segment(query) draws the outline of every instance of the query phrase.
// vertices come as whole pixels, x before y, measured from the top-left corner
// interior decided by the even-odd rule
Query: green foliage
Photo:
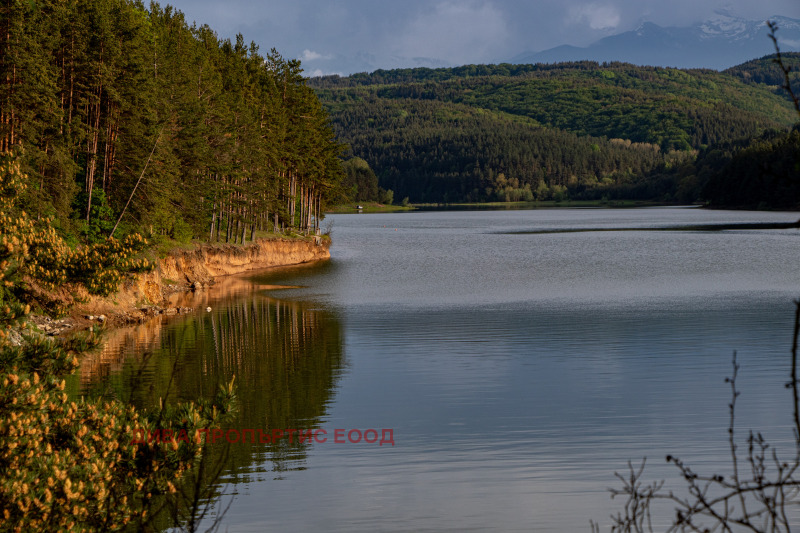
[[[800,207],[800,129],[796,128],[790,132],[768,132],[759,138],[724,148],[718,148],[700,155],[695,166],[702,197],[712,205],[756,208],[761,207],[796,209]]]
[[[695,159],[678,161],[671,165],[664,165],[650,174],[644,182],[668,192],[678,201],[683,203],[699,201],[717,207],[797,209],[800,205],[800,131],[796,127],[793,131],[770,130],[755,138],[745,138],[713,145],[701,150]]]
[[[746,82],[734,74],[705,70],[684,70],[587,61],[552,65],[472,65],[447,69],[401,69],[342,77],[332,76],[309,81],[329,110],[339,135],[350,144],[355,155],[365,159],[378,176],[380,185],[418,202],[486,201],[516,198],[553,199],[555,187],[565,187],[571,199],[623,198],[674,200],[677,186],[674,178],[661,173],[661,169],[681,163],[707,146],[760,135],[765,129],[791,125],[794,119],[790,104],[769,87]],[[496,183],[498,175],[517,180],[517,186]]]
[[[170,235],[171,238],[181,243],[188,243],[192,241],[193,235],[193,231],[190,225],[185,222],[182,218],[176,218],[175,217]]]
[[[335,141],[326,113],[311,90],[305,86],[299,61],[283,59],[274,49],[266,57],[239,35],[234,41],[221,39],[207,26],[188,25],[181,12],[153,3],[147,8],[136,0],[14,2],[1,9],[4,23],[0,44],[5,53],[0,75],[9,82],[0,87],[0,153],[25,146],[20,165],[29,178],[23,203],[36,217],[54,217],[89,244],[106,238],[120,214],[129,231],[187,241],[192,238],[236,240],[243,226],[264,231],[277,212],[280,225],[308,230],[325,205],[340,198],[340,145]]]
[[[342,185],[348,196],[347,200],[353,202],[378,202],[392,204],[392,193],[378,186],[378,178],[365,160],[357,156],[346,161],[342,164],[342,168],[344,175]]]
[[[644,174],[657,167],[668,157],[657,146],[627,141],[585,137],[555,129],[541,127],[530,121],[503,114],[485,112],[465,105],[423,100],[374,100],[356,102],[334,114],[335,124],[348,139],[354,152],[368,155],[370,167],[378,169],[381,186],[393,190],[396,197],[409,197],[412,202],[505,201],[507,192],[510,198],[551,199],[547,190],[556,185],[569,187],[575,196],[585,195],[589,189],[604,189],[624,183],[634,174]],[[373,118],[376,124],[369,129],[361,126],[367,118]],[[501,173],[506,180],[515,180],[513,187],[497,179]],[[408,111],[408,115],[401,119],[399,111]]]
[[[108,204],[104,191],[101,189],[93,189],[91,196],[91,205],[89,208],[89,196],[87,192],[82,192],[77,195],[74,202],[73,218],[75,218],[79,233],[89,243],[97,243],[109,236],[114,226],[114,220],[113,213]],[[88,207],[90,212],[88,222],[80,217],[85,216]]]
[[[747,84],[768,86],[773,92],[790,100],[790,94],[782,87],[785,83],[784,73],[776,62],[777,54],[771,54],[727,69],[725,72],[738,78]],[[800,52],[782,52],[781,57],[784,65],[790,69],[790,80],[794,94],[800,94]]]

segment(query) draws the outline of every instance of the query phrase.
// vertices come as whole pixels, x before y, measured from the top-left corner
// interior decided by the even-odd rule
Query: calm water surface
[[[735,349],[742,365],[737,420],[743,436],[749,428],[761,429],[779,450],[791,451],[789,396],[783,386],[788,376],[793,300],[800,295],[800,232],[796,230],[692,230],[678,226],[795,221],[798,214],[712,211],[683,208],[441,212],[333,216],[332,260],[323,264],[271,271],[246,278],[229,278],[186,303],[213,310],[117,332],[101,355],[83,363],[76,387],[85,392],[102,388],[145,407],[165,392],[173,371],[172,397],[193,399],[236,374],[242,406],[235,428],[319,428],[328,431],[328,443],[234,444],[221,488],[223,505],[234,498],[222,526],[230,532],[319,528],[330,531],[588,531],[590,518],[606,526],[621,502],[610,500],[607,490],[630,459],[648,458],[649,479],[678,479],[663,457],[671,452],[705,472],[726,472],[729,387],[725,384]],[[332,442],[334,429],[393,429],[395,446]]]

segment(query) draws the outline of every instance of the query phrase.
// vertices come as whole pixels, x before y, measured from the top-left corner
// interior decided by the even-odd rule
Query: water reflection
[[[219,384],[228,382],[235,374],[240,406],[236,417],[226,429],[319,428],[336,388],[336,382],[344,367],[341,326],[335,314],[300,302],[287,302],[268,296],[266,290],[277,287],[254,283],[242,277],[222,278],[211,290],[174,296],[172,306],[193,307],[196,311],[187,316],[161,316],[139,326],[111,331],[103,350],[83,360],[78,374],[80,393],[112,395],[142,408],[156,408],[160,397],[172,401],[186,401],[213,396]],[[265,472],[263,464],[271,462],[273,471],[278,472],[304,468],[309,442],[280,440],[276,443],[261,443],[243,442],[231,446],[224,481],[247,481],[254,472]]]
[[[229,532],[319,528],[329,531],[579,531],[619,510],[606,491],[629,460],[648,456],[648,479],[675,479],[676,472],[662,458],[675,453],[706,473],[723,472],[729,458],[727,439],[730,357],[737,349],[742,367],[737,422],[742,437],[751,427],[766,434],[781,456],[794,449],[786,391],[792,312],[800,271],[797,229],[763,229],[760,225],[796,221],[796,214],[706,211],[694,209],[641,209],[337,215],[332,260],[323,264],[264,273],[246,280],[230,278],[211,291],[173,302],[200,310],[189,317],[174,317],[133,330],[116,332],[106,351],[82,365],[81,389],[104,389],[140,405],[152,405],[164,391],[175,367],[174,399],[194,399],[236,374],[243,406],[235,428],[335,428],[393,428],[397,446],[354,444],[235,444],[226,473],[236,497],[223,525]],[[525,234],[525,230],[599,228],[604,231]],[[664,530],[672,514],[667,506],[656,529]],[[643,231],[691,226],[692,231]],[[303,288],[276,291],[275,285]],[[642,231],[608,231],[620,227]]]

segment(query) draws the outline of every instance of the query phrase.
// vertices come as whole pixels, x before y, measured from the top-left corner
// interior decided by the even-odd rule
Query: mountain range
[[[524,52],[513,57],[509,62],[515,64],[555,63],[569,61],[591,60],[600,62],[621,61],[636,64],[683,68],[708,68],[723,70],[753,58],[773,53],[774,47],[768,36],[766,21],[748,20],[720,12],[712,19],[686,27],[663,27],[650,22],[642,23],[637,29],[603,38],[586,47],[564,45],[538,52]],[[776,16],[769,19],[779,26],[777,34],[782,51],[800,51],[800,19]]]

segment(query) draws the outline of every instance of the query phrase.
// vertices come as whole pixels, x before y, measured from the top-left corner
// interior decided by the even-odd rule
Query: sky
[[[264,54],[274,47],[285,57],[301,59],[306,75],[342,74],[414,66],[432,67],[504,62],[523,52],[539,51],[565,44],[585,46],[602,37],[634,29],[645,21],[663,26],[686,26],[724,14],[752,20],[765,20],[776,15],[800,19],[800,0],[391,0],[188,0],[161,1],[184,12],[189,23],[207,24],[223,38],[232,38],[240,32],[247,42],[254,41]]]

